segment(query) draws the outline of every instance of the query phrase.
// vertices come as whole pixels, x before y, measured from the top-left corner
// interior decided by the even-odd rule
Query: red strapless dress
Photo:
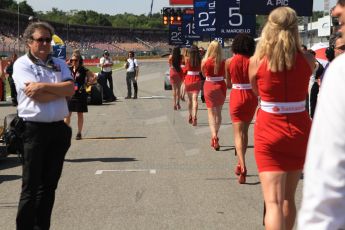
[[[185,74],[184,78],[185,88],[186,92],[193,93],[199,93],[199,92],[201,89],[201,79],[200,74],[201,68],[200,66],[196,67],[191,67],[188,60],[187,60],[185,64],[184,72]]]
[[[268,171],[293,171],[303,169],[305,158],[308,139],[311,125],[311,121],[307,111],[291,113],[272,113],[259,109],[257,113],[254,131],[255,157],[259,172]],[[265,59],[259,68],[256,77],[259,94],[262,101],[269,102],[294,102],[305,101],[308,88],[309,79],[312,73],[309,65],[302,53],[296,54],[296,61],[294,66],[291,70],[282,72],[272,72],[268,70],[268,63]]]
[[[237,89],[233,88],[230,92],[229,111],[232,122],[250,122],[253,117],[258,104],[258,100],[252,89]],[[247,56],[236,54],[232,59],[228,67],[228,71],[230,74],[232,84],[243,84],[250,85],[248,73],[249,61],[249,57]]]
[[[207,108],[211,108],[221,106],[224,104],[226,96],[226,84],[224,80],[220,81],[211,81],[205,80],[204,87],[204,95]],[[222,62],[219,69],[217,74],[214,73],[214,59],[210,58],[205,62],[204,67],[204,76],[205,78],[209,77],[211,79],[215,77],[224,77],[225,73],[225,63],[223,60]]]

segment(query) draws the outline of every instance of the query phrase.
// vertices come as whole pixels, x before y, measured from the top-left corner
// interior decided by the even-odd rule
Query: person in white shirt
[[[128,58],[126,63],[125,66],[127,72],[126,73],[127,92],[127,97],[126,95],[125,99],[130,99],[132,94],[131,87],[131,82],[133,82],[134,94],[133,99],[137,99],[138,89],[137,81],[138,77],[139,69],[137,59],[134,58],[134,52],[132,51],[131,50],[128,54]]]
[[[74,94],[74,88],[72,76],[64,60],[58,59],[51,56],[51,43],[54,32],[53,28],[49,24],[42,22],[33,22],[26,29],[23,36],[29,49],[28,53],[20,58],[14,63],[13,72],[13,77],[18,95],[18,115],[21,122],[21,133],[23,152],[23,163],[22,186],[16,221],[17,225],[17,230],[38,229],[49,229],[52,211],[55,198],[55,193],[62,170],[65,155],[70,147],[71,141],[71,128],[63,122],[64,118],[69,114],[66,99]]]
[[[338,230],[345,229],[345,140],[344,136],[345,130],[345,100],[344,93],[345,71],[345,55],[343,54],[333,60],[326,72],[321,89],[310,135],[308,146],[307,156],[304,169],[304,181],[302,205],[298,217],[298,229],[303,230]],[[345,38],[345,0],[338,0],[336,7],[333,11],[333,15],[338,17],[341,24],[342,37]]]

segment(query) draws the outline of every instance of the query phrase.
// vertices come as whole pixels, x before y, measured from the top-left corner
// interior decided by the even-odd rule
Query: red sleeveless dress
[[[189,61],[187,60],[185,64],[185,67],[183,72],[185,73],[184,80],[185,86],[185,90],[190,93],[198,93],[201,89],[201,79],[200,74],[201,68],[200,66],[196,67],[191,67]],[[187,72],[195,72],[195,74],[190,74]]]
[[[303,169],[309,133],[310,132],[311,122],[307,111],[292,113],[271,113],[258,109],[254,130],[255,158],[259,172],[270,171],[293,171]],[[296,54],[296,61],[294,67],[290,70],[282,72],[271,72],[268,68],[268,63],[266,58],[258,69],[256,77],[259,94],[262,101],[271,102],[296,102],[305,100],[307,95],[309,79],[312,73],[309,65],[302,53]]]
[[[229,111],[232,122],[250,122],[253,117],[258,104],[258,100],[252,89],[235,89],[233,88],[230,92]],[[233,57],[228,67],[228,71],[230,74],[232,84],[250,84],[249,79],[248,73],[249,61],[249,56],[245,56],[240,54],[233,55]]]
[[[169,59],[170,75],[170,81],[171,85],[178,84],[182,83],[183,79],[182,67],[181,69],[182,70],[178,71],[173,67],[172,62],[172,58],[170,55]],[[181,58],[182,60],[182,57]]]
[[[221,106],[224,104],[226,96],[226,84],[224,80],[220,81],[209,81],[205,80],[204,87],[204,95],[207,108],[211,108]],[[212,58],[208,58],[210,59],[207,59],[204,65],[204,77],[206,78],[208,77],[212,79],[214,77],[224,77],[225,75],[225,61],[222,61],[219,69],[217,74],[214,74],[214,59]]]

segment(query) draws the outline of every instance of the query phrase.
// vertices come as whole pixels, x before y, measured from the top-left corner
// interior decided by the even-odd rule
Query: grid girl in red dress
[[[217,41],[212,41],[209,46],[202,62],[202,73],[205,78],[204,89],[204,95],[206,104],[208,111],[208,116],[209,124],[211,132],[211,145],[217,152],[220,148],[218,134],[222,120],[221,112],[226,96],[226,84],[224,80],[225,70],[225,62],[222,57],[221,44]]]
[[[253,93],[248,74],[249,58],[254,54],[255,48],[255,41],[249,34],[238,34],[234,39],[232,46],[232,50],[235,55],[226,61],[226,79],[228,88],[232,88],[230,93],[229,110],[233,128],[235,147],[238,158],[238,163],[235,169],[235,174],[239,176],[237,181],[241,184],[245,183],[247,171],[245,161],[245,155],[248,144],[248,130],[258,104],[257,96]]]
[[[312,55],[302,52],[298,30],[298,19],[295,11],[288,7],[279,7],[272,11],[264,28],[254,56],[250,59],[249,76],[253,89],[260,97],[260,108],[257,113],[254,131],[255,156],[266,207],[265,224],[266,229],[292,229],[296,218],[295,193],[304,163],[311,121],[305,107],[305,100],[307,93],[309,80],[314,64]]]

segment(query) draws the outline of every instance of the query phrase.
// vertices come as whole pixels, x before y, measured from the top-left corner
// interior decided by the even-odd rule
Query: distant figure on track
[[[172,86],[173,94],[173,106],[174,110],[178,110],[181,109],[180,102],[180,92],[181,86],[183,79],[183,72],[181,66],[182,56],[179,47],[174,47],[172,53],[169,57],[170,77],[170,82]]]
[[[72,76],[74,80],[74,89],[75,93],[68,101],[69,115],[64,119],[65,123],[69,125],[72,112],[77,112],[78,131],[76,136],[76,140],[82,139],[82,130],[84,121],[84,117],[83,113],[88,112],[87,101],[87,95],[85,87],[87,83],[95,82],[97,77],[95,74],[83,66],[82,62],[82,58],[79,52],[75,52],[70,59],[71,66],[70,69]]]
[[[185,89],[187,93],[188,99],[188,107],[189,115],[188,122],[194,126],[198,125],[197,124],[198,100],[198,95],[200,91],[201,87],[201,79],[200,75],[201,67],[201,61],[198,49],[198,47],[194,45],[190,48],[189,57],[186,59],[184,72],[186,73],[184,80],[185,85]]]
[[[133,99],[137,99],[138,92],[138,88],[137,79],[138,81],[139,68],[137,59],[135,59],[133,50],[128,53],[128,58],[126,62],[126,66],[125,67],[127,72],[126,73],[127,94],[127,97],[124,98],[126,99],[130,99],[132,98],[132,94],[131,85],[133,81],[134,94]]]

